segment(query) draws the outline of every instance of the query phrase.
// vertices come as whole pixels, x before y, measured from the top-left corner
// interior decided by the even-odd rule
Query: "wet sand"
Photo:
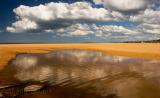
[[[0,69],[2,69],[8,62],[10,60],[14,57],[19,53],[46,53],[51,50],[60,49],[78,49],[93,50],[102,51],[111,54],[115,55],[126,56],[138,58],[153,59],[160,59],[160,44],[158,43],[122,43],[91,43],[87,44],[1,44],[0,47]]]
[[[126,44],[122,43],[112,44],[96,43],[98,44],[14,44],[8,45],[6,44],[0,45],[0,70],[1,68],[0,77],[0,85],[1,87],[0,92],[0,96],[5,98],[9,97],[28,98],[76,98],[160,98],[159,92],[160,92],[159,74],[160,66],[160,44],[146,44],[148,43],[140,44],[134,43],[130,44],[126,43]],[[22,70],[27,73],[27,74],[17,71],[18,67],[14,65],[23,65],[28,66],[35,62],[33,57],[30,59],[26,58],[21,60],[21,58],[25,57],[38,55],[35,57],[42,58],[38,56],[43,55],[48,53],[54,50],[61,50],[64,49],[78,49],[91,51],[94,53],[84,54],[87,52],[80,51],[73,55],[69,55],[64,52],[59,52],[58,57],[53,55],[46,55],[53,60],[41,59],[37,62],[41,61],[40,65],[34,68],[30,70],[26,70],[25,67]],[[50,68],[54,72],[55,72],[53,77],[49,78],[49,84],[45,82],[40,82],[40,80],[32,81],[24,80],[28,79],[28,73],[29,77],[36,76],[31,78],[31,80],[36,78],[37,72],[42,76],[36,79],[42,79],[49,76],[45,76],[47,71],[48,73]],[[44,67],[46,71],[42,71],[41,67],[43,68],[41,65],[47,65],[50,67]],[[80,80],[76,80],[72,79],[74,76],[78,76]],[[52,81],[57,82],[57,85],[50,85],[54,82]],[[52,67],[50,66],[64,65],[59,67]],[[71,65],[69,69],[63,66]],[[19,59],[18,63],[14,63],[12,62]],[[63,85],[63,78],[67,79]],[[96,53],[96,51],[103,52],[102,54]],[[16,78],[14,76],[17,72],[19,73]],[[86,67],[76,67],[81,65]],[[84,63],[82,63],[76,60],[80,60]],[[99,62],[94,62],[93,60],[97,60]],[[75,86],[77,82],[80,85]],[[104,56],[107,60],[103,60]],[[10,67],[11,64],[14,67]],[[49,77],[52,76],[50,73]],[[63,59],[60,57],[64,57]],[[92,51],[95,50],[95,52]]]
[[[155,45],[155,46],[147,44],[148,48],[144,50],[145,46],[140,46],[134,45],[130,47],[126,44],[120,44],[124,45],[123,50],[118,44],[116,45],[120,47],[116,50],[126,51],[127,49],[126,47],[129,47],[128,49],[135,48],[137,49],[133,50],[127,51],[130,55],[124,56],[112,55],[112,51],[107,50],[104,52],[94,50],[93,46],[84,47],[84,43],[81,47],[79,46],[73,45],[74,49],[69,49],[68,45],[62,47],[61,45],[57,47],[49,46],[52,48],[45,47],[41,47],[36,45],[29,48],[34,50],[27,51],[25,50],[29,50],[28,46],[21,48],[21,46],[17,46],[15,49],[16,50],[15,55],[11,57],[10,62],[6,64],[0,72],[0,95],[4,97],[33,98],[96,98],[160,98],[160,61],[158,58],[151,57],[147,58],[143,55],[138,55],[134,53],[149,55],[153,52],[146,53],[150,50],[154,48],[153,54],[159,58],[159,54],[157,56],[158,50],[159,44]],[[3,50],[14,49],[14,47],[9,46]],[[100,49],[100,45],[96,45]],[[120,51],[116,53],[121,53]],[[104,48],[101,49],[103,51]]]

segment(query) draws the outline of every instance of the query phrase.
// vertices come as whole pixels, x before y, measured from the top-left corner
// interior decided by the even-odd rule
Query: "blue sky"
[[[153,40],[160,39],[160,0],[116,0],[57,0],[1,0],[0,3],[0,43],[63,43],[67,42],[71,43],[88,42],[119,42],[128,41],[149,40]]]

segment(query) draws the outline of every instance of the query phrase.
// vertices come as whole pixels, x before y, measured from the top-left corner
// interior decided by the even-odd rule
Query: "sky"
[[[160,0],[1,0],[0,3],[0,43],[79,43],[86,42],[84,43],[91,42],[117,42],[132,41],[136,41],[153,40],[160,39]]]

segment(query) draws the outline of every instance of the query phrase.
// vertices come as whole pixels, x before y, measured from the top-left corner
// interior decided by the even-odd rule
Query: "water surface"
[[[160,98],[160,71],[159,73],[160,67],[160,60],[149,60],[134,58],[110,55],[106,53],[95,51],[88,50],[68,49],[62,50],[57,50],[44,54],[19,54],[12,60],[9,63],[0,73],[0,96],[5,97],[31,98]]]

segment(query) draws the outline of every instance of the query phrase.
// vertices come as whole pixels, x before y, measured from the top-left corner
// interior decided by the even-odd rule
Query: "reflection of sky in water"
[[[9,71],[14,74],[7,73],[9,74],[3,77],[5,77],[9,76],[20,81],[38,81],[41,83],[48,83],[51,85],[59,85],[63,87],[83,88],[90,87],[90,86],[94,88],[94,92],[100,93],[100,95],[105,96],[107,95],[108,91],[114,92],[114,89],[118,91],[114,93],[124,96],[130,96],[128,95],[123,95],[122,91],[128,92],[129,94],[131,87],[134,89],[134,93],[137,92],[135,87],[133,86],[142,85],[142,89],[143,89],[143,85],[150,85],[154,87],[154,85],[151,85],[150,82],[155,83],[156,83],[157,87],[160,88],[160,71],[159,73],[160,67],[160,61],[158,60],[148,60],[132,58],[126,57],[114,56],[106,54],[102,52],[91,51],[83,50],[75,50],[69,49],[71,50],[58,50],[44,54],[19,54],[8,66],[7,64],[6,68],[1,72],[4,73]],[[25,88],[27,92],[27,90],[35,91],[37,89],[35,88],[40,89],[42,85],[33,85],[33,87],[31,86]],[[125,86],[130,84],[131,85],[126,88],[124,88]],[[106,85],[108,85],[108,88],[105,88]],[[131,97],[123,97],[126,98],[133,98]],[[141,98],[139,97],[134,97],[137,98]]]

